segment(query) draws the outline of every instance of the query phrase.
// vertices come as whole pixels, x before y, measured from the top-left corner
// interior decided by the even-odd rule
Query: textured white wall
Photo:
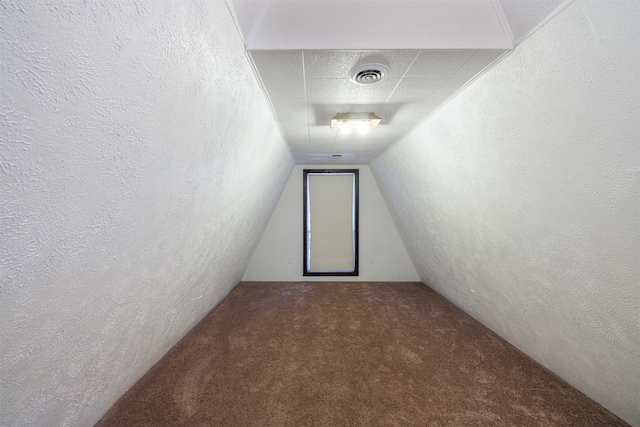
[[[0,178],[0,242],[2,382],[1,426],[91,425],[239,281],[293,165],[289,150],[282,139],[244,55],[242,43],[224,2],[215,1],[132,0],[103,2],[10,0],[0,3],[2,71]]]
[[[411,254],[421,279],[545,366],[630,423],[640,426],[640,65],[640,1],[574,2],[416,130],[370,164]]]
[[[368,166],[364,165],[296,165],[292,172],[243,278],[247,281],[416,281],[420,280],[381,194]],[[359,234],[360,238],[359,255],[359,276],[303,276],[303,169],[325,169],[323,168],[359,169]]]

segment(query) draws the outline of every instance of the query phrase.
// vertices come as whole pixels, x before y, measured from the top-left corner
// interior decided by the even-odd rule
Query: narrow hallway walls
[[[640,426],[640,65],[640,1],[576,1],[567,8],[395,146],[372,162],[371,168],[407,246],[421,279],[532,357],[631,424]]]
[[[7,0],[0,5],[0,41],[2,84],[0,141],[0,212],[1,344],[2,348],[0,426],[91,425],[239,281],[293,165],[292,160],[244,54],[242,43],[224,2],[137,0],[100,2]]]

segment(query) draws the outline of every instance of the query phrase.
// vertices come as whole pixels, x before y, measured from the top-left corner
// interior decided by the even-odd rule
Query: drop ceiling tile
[[[440,96],[441,97],[436,96],[432,96],[431,98],[426,101],[417,109],[416,113],[425,117],[440,106],[448,97]]]
[[[454,74],[468,60],[472,57],[475,52],[474,50],[423,50],[417,58],[405,76],[407,78],[435,78],[448,77]]]
[[[306,90],[307,98],[316,98],[347,99],[350,97],[351,83],[348,79],[326,79],[306,79]]]
[[[325,99],[316,99],[312,100],[308,100],[308,106],[310,122],[311,126],[329,126],[330,121],[338,112],[342,112],[344,108],[344,101],[337,99],[323,100]]]
[[[371,129],[365,134],[359,134],[358,132],[344,133],[340,131],[337,134],[335,139],[336,143],[344,147],[349,147],[350,145],[353,149],[367,147],[377,145],[386,140],[386,137],[377,135],[380,126],[376,129]]]
[[[311,163],[307,158],[307,153],[303,152],[297,152],[294,150],[292,150],[293,157],[296,164],[311,164]]]
[[[390,69],[389,74],[385,77],[394,78],[401,78],[421,51],[417,50],[371,50],[367,51],[363,51],[359,63],[380,62],[387,65]]]
[[[302,146],[300,145],[308,146],[309,137],[308,136],[308,130],[306,126],[282,126],[283,131],[288,143],[293,147],[296,146]]]
[[[330,140],[324,140],[312,141],[311,146],[311,151],[314,153],[328,155],[333,152],[334,148],[334,139]]]
[[[426,110],[426,105],[435,105],[434,109],[438,108],[449,101],[456,93],[459,89],[459,85],[458,87],[451,85],[442,88],[435,92],[427,101],[424,107],[420,110]]]
[[[359,134],[357,131],[345,132],[341,129],[337,131],[336,136],[336,140],[343,141],[355,141],[359,144],[364,143],[369,143],[369,141],[379,140],[383,140],[387,138],[392,134],[396,127],[384,125],[380,125],[374,129],[368,129],[367,133],[363,135]]]
[[[347,103],[342,99],[308,99],[307,103],[311,125],[328,125],[331,118],[338,113],[349,112],[370,112],[377,113],[382,109],[385,104],[385,100],[376,99],[375,102],[370,103],[365,101],[357,102],[351,102]]]
[[[358,164],[363,164],[367,165],[380,154],[383,150],[382,150],[375,152],[371,153],[365,152],[359,155]]]
[[[373,140],[384,140],[390,137],[396,129],[396,125],[390,123],[385,121],[384,117],[381,122],[377,128],[371,130],[369,138]]]
[[[394,141],[389,139],[385,139],[385,140],[376,141],[372,141],[372,144],[369,145],[362,150],[368,154],[372,154],[376,155],[388,148],[390,144],[394,142]]]
[[[404,126],[396,131],[397,132],[393,134],[394,140],[393,142],[388,145],[392,146],[395,142],[404,138],[410,134],[413,130],[417,128],[418,124],[413,126]]]
[[[409,117],[417,112],[424,102],[422,99],[407,99],[405,100],[401,100],[391,101],[385,105],[379,115],[383,118],[383,123],[396,127],[404,123]]]
[[[245,10],[246,2],[231,1],[244,36],[249,55],[270,99],[282,130],[290,145],[297,162],[321,164],[336,163],[367,163],[403,135],[411,131],[442,105],[504,52],[505,43],[491,44],[473,32],[478,29],[486,30],[488,21],[500,24],[496,18],[496,5],[505,7],[506,0],[487,0],[481,8],[477,0],[464,1],[464,7],[448,1],[428,2],[417,0],[414,5],[428,8],[430,13],[417,13],[411,8],[400,11],[410,20],[392,19],[399,10],[389,3],[387,13],[374,12],[385,21],[385,25],[375,26],[366,18],[350,19],[343,13],[338,16],[319,2],[296,2],[275,0],[276,2],[251,1],[253,10]],[[329,128],[329,121],[337,112],[373,112],[381,116],[382,123],[365,137],[354,135],[347,137]],[[369,86],[361,86],[348,81],[349,70],[365,62],[381,62],[389,65],[390,71],[382,82]],[[515,11],[504,10],[508,20],[525,18],[529,7],[512,6]],[[271,28],[280,32],[278,38],[261,32],[268,17],[276,19],[276,25]],[[422,45],[406,44],[423,38],[415,34],[434,35],[437,39]],[[451,6],[458,12],[456,20],[444,19],[442,14]],[[329,157],[330,150],[344,152],[344,157],[335,160]],[[291,7],[299,11],[307,21],[292,18]],[[345,25],[346,32],[336,33],[336,19]],[[291,37],[291,28],[303,30],[300,37]],[[332,25],[326,26],[318,19],[324,15]],[[504,38],[503,27],[499,26],[496,34]],[[369,30],[375,39],[383,42],[370,43]],[[276,3],[279,13],[268,14]],[[326,43],[326,36],[337,43],[333,46]],[[278,49],[282,50],[255,51],[251,48]],[[283,42],[269,47],[268,40]],[[533,25],[537,17],[522,22]],[[410,34],[409,38],[399,39],[398,34]],[[353,45],[356,40],[367,40],[364,44]],[[417,23],[414,29],[407,26],[407,22]],[[556,5],[560,0],[543,0]],[[368,50],[344,50],[358,47]],[[536,0],[522,3],[531,6]],[[391,36],[396,42],[388,44]]]
[[[349,96],[349,100],[385,99],[387,99],[392,93],[399,81],[397,78],[387,78],[377,83],[369,85],[362,85],[354,83],[350,83],[351,90]]]
[[[427,101],[433,102],[437,102],[441,103],[446,102],[453,97],[455,97],[457,93],[465,87],[468,82],[468,79],[452,77],[449,81],[434,93]]]
[[[326,78],[349,78],[349,73],[351,69],[357,65],[368,63],[383,63],[390,67],[390,73],[385,77],[398,78],[402,77],[420,51],[416,50],[367,50],[365,51],[305,51],[305,75],[307,79]]]
[[[496,60],[507,51],[503,50],[479,50],[462,66],[457,71],[454,76],[459,82],[463,81],[465,82],[475,76]]]
[[[361,156],[354,153],[345,153],[342,157],[331,161],[332,165],[334,163],[340,165],[342,165],[366,164],[365,162],[360,161]]]
[[[271,101],[279,121],[282,126],[298,125],[299,126],[306,125],[307,121],[307,105],[304,99],[283,99],[279,98]]]
[[[426,116],[421,114],[417,114],[406,120],[402,125],[397,127],[396,130],[392,136],[393,140],[397,140],[410,133],[419,126]]]
[[[296,163],[300,164],[311,165],[322,165],[338,163],[340,161],[335,161],[330,155],[328,151],[324,151],[312,150],[311,152],[307,151],[302,151],[298,153],[294,152],[294,156]]]
[[[405,78],[401,80],[399,85],[393,93],[390,99],[426,99],[447,82],[447,78],[443,77],[444,78]]]
[[[312,105],[323,105],[330,106],[333,108],[343,108],[344,105],[348,105],[345,100],[346,99],[340,98],[307,98],[307,104],[311,106]]]
[[[362,99],[350,100],[343,104],[343,108],[340,112],[372,112],[377,114],[380,112],[387,102],[387,98],[376,99],[378,98],[372,98],[370,99]]]
[[[506,51],[500,50],[484,50],[478,52],[470,59],[436,91],[430,96],[422,107],[420,107],[420,111],[427,114],[434,110],[454,96],[467,85],[471,83],[475,77],[482,73],[484,69],[491,64],[502,55]]]
[[[311,126],[309,128],[310,141],[313,143],[317,143],[323,141],[328,141],[332,142],[335,138],[338,131],[335,129],[331,129],[329,123],[325,125],[321,125]]]
[[[306,164],[308,160],[306,160],[309,156],[309,150],[307,149],[296,149],[292,147],[292,153],[294,157],[296,163],[302,163]]]
[[[349,71],[357,64],[361,54],[359,51],[304,51],[304,58],[305,75],[307,79],[328,78],[349,78]]]
[[[278,78],[276,79],[263,79],[264,86],[267,91],[270,98],[275,99],[294,98],[303,99],[305,98],[304,87],[304,79],[286,79]]]
[[[288,140],[290,146],[292,151],[295,152],[307,154],[309,151],[309,145],[307,141],[299,140]]]
[[[303,64],[301,51],[252,51],[250,54],[257,68],[262,79],[277,78],[303,78]]]

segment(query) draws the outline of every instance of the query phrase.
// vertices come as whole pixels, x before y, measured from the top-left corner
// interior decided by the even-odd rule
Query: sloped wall
[[[637,1],[577,2],[572,4],[405,138],[370,164],[422,280],[561,377],[633,425],[640,425],[640,119],[640,5]]]
[[[243,278],[248,281],[419,281],[418,275],[368,166],[363,165],[295,165]],[[359,276],[303,276],[303,169],[359,169]]]
[[[244,54],[242,43],[224,2],[137,0],[104,2],[8,0],[0,4],[2,68],[0,192],[0,268],[2,300],[1,426],[91,425],[239,281],[293,165],[289,149],[283,141]]]

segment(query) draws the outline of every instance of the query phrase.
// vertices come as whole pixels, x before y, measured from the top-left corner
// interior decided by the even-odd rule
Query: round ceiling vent
[[[356,66],[350,72],[350,78],[353,82],[364,85],[374,84],[382,80],[390,71],[389,67],[384,64],[378,63],[369,63]]]

